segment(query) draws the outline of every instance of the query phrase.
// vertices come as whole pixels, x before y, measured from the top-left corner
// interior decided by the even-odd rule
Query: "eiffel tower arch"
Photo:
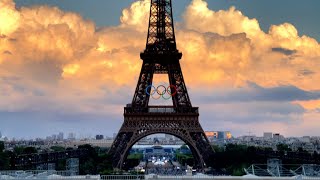
[[[182,140],[188,145],[192,152],[195,160],[195,167],[200,168],[204,168],[210,159],[214,152],[199,122],[199,108],[192,106],[184,80],[180,64],[180,60],[183,54],[177,50],[174,29],[174,25],[172,13],[172,4],[171,0],[151,0],[149,24],[146,48],[140,55],[143,62],[140,74],[133,98],[132,103],[127,105],[124,109],[124,122],[108,153],[113,157],[113,168],[122,169],[129,151],[134,144],[142,138],[152,134],[162,133],[174,135]],[[167,74],[170,83],[169,87],[163,87],[165,91],[171,93],[172,102],[173,106],[149,106],[150,96],[154,93],[158,93],[158,90],[152,89],[153,77],[154,74]]]

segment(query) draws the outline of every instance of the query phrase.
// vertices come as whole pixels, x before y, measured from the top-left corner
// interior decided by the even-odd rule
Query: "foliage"
[[[34,147],[28,147],[18,146],[14,148],[14,153],[17,155],[28,154],[32,154],[37,153],[37,149]]]
[[[188,147],[188,146],[184,144],[185,145],[183,145],[178,149],[177,149],[175,154],[175,158],[181,165],[185,165],[194,166],[195,161],[194,160],[192,153]]]
[[[126,160],[126,163],[124,169],[128,170],[129,169],[133,167],[138,166],[140,162],[143,158],[143,154],[141,153],[135,153],[133,154],[129,154]]]
[[[97,170],[99,174],[104,175],[109,175],[113,173],[113,170],[112,163],[110,155],[107,154],[107,152],[102,153],[104,154],[99,155],[99,162],[97,164]]]
[[[4,142],[0,141],[0,169],[8,169],[9,167],[9,158],[8,154],[4,152],[4,147],[5,149],[4,144]]]
[[[190,166],[194,166],[194,159],[192,154],[186,154],[180,153],[176,153],[176,155],[175,155],[178,162],[182,165],[186,165],[186,164]]]
[[[216,169],[220,169],[218,170],[224,169],[226,170],[226,174],[233,175],[242,175],[245,173],[243,169],[250,166],[251,164],[256,163],[267,163],[266,158],[262,157],[258,157],[256,152],[259,150],[263,150],[261,148],[253,147],[249,147],[245,145],[226,144],[224,148],[216,147],[212,148],[217,149],[215,156],[212,162],[213,163],[208,166],[211,166]]]
[[[62,171],[66,170],[66,160],[58,160],[56,163],[56,167],[55,167],[57,171]]]
[[[106,175],[108,174],[112,174],[113,171],[111,157],[108,155],[106,150],[98,147],[93,147],[90,145],[83,145],[78,147],[78,149],[85,149],[88,151],[88,155],[79,159],[80,167],[80,174],[102,174]]]
[[[63,151],[67,150],[63,147],[61,146],[54,146],[50,147],[51,150],[55,152]]]
[[[223,147],[212,146],[215,151],[215,154],[211,161],[210,160],[211,164],[207,165],[212,167],[219,172],[225,171],[226,174],[238,176],[236,175],[242,175],[245,173],[243,169],[248,167],[252,164],[266,164],[267,162],[268,156],[263,154],[266,153],[266,154],[274,152],[271,148],[256,147],[252,146],[240,145],[232,144],[228,144]],[[282,159],[282,157],[285,157],[287,152],[296,153],[296,156],[306,157],[307,156],[311,156],[314,160],[316,164],[320,162],[320,156],[315,152],[311,154],[300,148],[297,152],[293,152],[287,145],[283,144],[278,144],[277,149],[283,164],[302,164],[307,163],[304,158],[296,159]]]
[[[3,152],[5,147],[4,144],[4,142],[2,141],[0,141],[0,152]]]
[[[79,148],[77,149],[86,149],[88,151],[88,155],[79,159],[80,167],[79,171],[81,175],[82,174],[97,174],[97,170],[96,166],[95,166],[98,159],[98,154],[95,149],[90,145],[82,145],[77,147]]]
[[[284,144],[278,144],[277,146],[277,150],[281,152],[290,151],[292,151],[289,147],[288,145]]]
[[[8,170],[10,167],[10,159],[9,154],[8,152],[4,152],[2,151],[4,150],[0,151],[0,170]]]
[[[243,169],[248,167],[252,164],[266,164],[268,157],[260,153],[263,152],[273,152],[272,148],[266,148],[232,144],[228,144],[224,146],[212,146],[215,151],[214,156],[210,158],[209,164],[207,164],[208,167],[212,167],[215,171],[230,175],[243,175],[244,171]],[[89,145],[84,145],[77,147],[80,149],[87,149],[87,156],[79,158],[79,166],[80,174],[100,174],[105,175],[114,174],[112,166],[112,158],[108,154],[108,149],[105,148],[93,147]],[[0,141],[0,170],[5,170],[10,169],[10,163],[15,162],[9,159],[21,154],[37,153],[36,149],[32,147],[15,147],[13,152],[3,151],[4,147]],[[194,157],[186,151],[189,147],[183,146],[176,151],[175,158],[183,165],[187,164],[193,167],[194,163]],[[128,169],[138,165],[143,156],[144,155],[140,152],[134,154],[128,155],[125,168]],[[316,152],[310,154],[301,148],[296,153],[304,157],[310,156],[311,158],[315,160],[315,164],[320,163],[320,155]],[[277,147],[281,155],[285,156],[287,152],[292,150],[286,145],[280,143]],[[282,164],[301,164],[306,163],[304,158],[296,160],[283,160]],[[56,170],[65,170],[66,160],[59,160],[56,164]],[[54,146],[49,149],[56,151],[60,151],[64,149],[64,147]],[[66,150],[73,150],[71,148]]]
[[[141,160],[143,158],[143,154],[141,153],[136,153],[128,155],[127,159],[136,159]]]

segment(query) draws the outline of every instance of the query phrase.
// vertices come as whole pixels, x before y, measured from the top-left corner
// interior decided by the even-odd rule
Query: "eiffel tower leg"
[[[154,64],[143,62],[139,78],[135,92],[132,103],[133,106],[138,107],[147,107],[150,97],[151,96],[147,95],[146,90],[147,86],[152,84],[153,77],[154,71]],[[151,87],[149,90],[149,94],[151,89]]]
[[[115,169],[122,169],[123,164],[128,152],[126,152],[128,148],[129,142],[131,142],[132,139],[134,134],[135,128],[133,127],[138,127],[139,125],[137,121],[129,121],[125,120],[114,141],[108,153],[112,158],[112,164]]]
[[[176,87],[177,92],[175,96],[174,95],[172,99],[173,101],[173,105],[176,107],[183,106],[187,107],[191,107],[192,106],[191,103],[184,80],[179,61],[176,62],[168,65],[168,72],[169,80],[170,84]],[[172,92],[175,92],[173,91],[175,90],[171,89]]]
[[[190,132],[190,135],[195,143],[195,147],[197,148],[200,153],[201,159],[204,160],[200,162],[203,163],[198,167],[201,168],[205,167],[209,164],[212,164],[211,160],[212,161],[213,161],[212,156],[214,152],[212,148],[212,147],[209,142],[200,125],[199,123],[199,130],[201,127],[201,132],[200,130],[196,132]]]

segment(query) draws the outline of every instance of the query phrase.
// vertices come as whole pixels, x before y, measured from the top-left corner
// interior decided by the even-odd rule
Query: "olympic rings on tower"
[[[146,94],[150,96],[154,99],[157,100],[161,98],[161,97],[165,100],[169,100],[169,99],[177,94],[177,90],[176,86],[172,85],[170,85],[167,87],[163,85],[160,85],[156,87],[152,85],[148,85],[145,90]],[[170,91],[174,90],[173,91],[173,92]]]

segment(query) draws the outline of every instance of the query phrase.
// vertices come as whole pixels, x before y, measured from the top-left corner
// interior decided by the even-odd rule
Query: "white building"
[[[264,132],[263,136],[265,140],[266,139],[272,139],[273,137],[273,133],[271,132]]]

